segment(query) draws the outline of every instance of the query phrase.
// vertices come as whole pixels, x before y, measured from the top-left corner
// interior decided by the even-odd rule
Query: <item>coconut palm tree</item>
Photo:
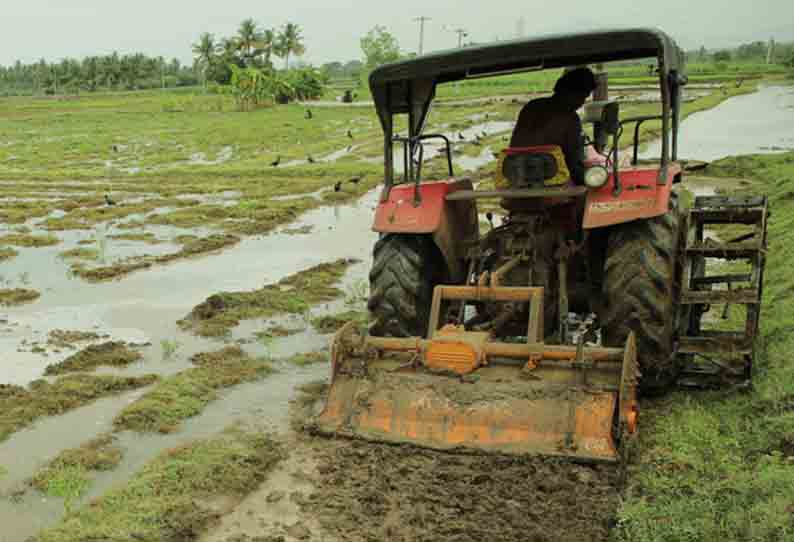
[[[218,53],[224,63],[237,63],[239,49],[239,44],[236,38],[223,38],[217,48]]]
[[[257,55],[257,50],[261,46],[262,36],[255,21],[250,18],[242,21],[237,33],[236,39],[240,52],[241,50],[246,64],[248,67]]]
[[[205,89],[207,84],[206,75],[207,69],[214,59],[217,48],[216,42],[213,34],[204,32],[201,35],[198,42],[192,45],[192,51],[193,51],[196,64],[201,67],[203,76]]]
[[[285,69],[289,69],[289,60],[290,54],[294,54],[298,56],[302,55],[305,51],[300,27],[296,24],[292,23],[287,23],[277,37],[277,53],[285,58]]]
[[[261,35],[261,50],[264,57],[264,66],[271,67],[271,56],[276,45],[276,37],[274,29],[265,29]]]

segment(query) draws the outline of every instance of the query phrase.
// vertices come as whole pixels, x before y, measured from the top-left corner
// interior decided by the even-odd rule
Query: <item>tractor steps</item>
[[[683,264],[682,288],[680,298],[682,316],[685,320],[686,330],[679,338],[677,352],[684,368],[680,383],[688,385],[713,385],[727,382],[749,383],[761,304],[767,243],[768,202],[766,197],[740,197],[710,196],[696,198],[693,206],[689,211],[686,224],[687,238],[681,252]],[[739,237],[726,241],[715,239],[709,229],[734,224],[743,232]],[[741,307],[739,319],[731,307]]]
[[[757,289],[749,288],[732,290],[690,290],[682,293],[681,300],[681,304],[722,304],[726,303],[733,304],[759,304],[761,300]]]
[[[679,339],[678,353],[687,354],[752,354],[752,342],[744,333],[726,332],[712,332],[707,335],[703,331],[704,335],[694,337],[686,336]]]

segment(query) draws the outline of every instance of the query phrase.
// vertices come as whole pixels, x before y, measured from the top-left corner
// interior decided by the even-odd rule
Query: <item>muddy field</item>
[[[120,134],[102,132],[88,148],[73,143],[106,113],[89,108],[84,126],[59,127],[72,146],[34,129],[26,131],[26,109],[12,111],[2,127],[0,181],[0,406],[0,542],[98,540],[244,541],[311,540],[607,540],[619,506],[618,470],[549,460],[452,454],[313,436],[301,428],[328,375],[328,341],[343,320],[366,320],[367,277],[375,235],[369,229],[377,196],[377,124],[370,111],[357,108],[315,111],[319,132],[305,125],[302,106],[275,112],[283,137],[266,145],[254,137],[256,120],[234,115],[233,124],[199,140],[212,115],[192,115],[178,137],[169,135],[178,116],[161,117],[147,129],[148,104],[127,104],[138,129],[145,130],[139,141],[123,141]],[[721,134],[752,134],[756,152],[772,152],[794,144],[791,135],[791,91],[771,88],[727,101],[684,122],[683,138],[708,160],[734,151]],[[455,167],[485,181],[521,102],[512,98],[436,108],[431,125],[456,140]],[[739,181],[699,180],[692,192],[702,194],[742,186]],[[52,178],[32,162],[37,147],[56,156]],[[145,492],[154,483],[169,495],[186,495],[174,506]],[[755,117],[774,120],[762,138],[753,129]],[[692,107],[712,107],[711,96],[693,95]],[[635,103],[624,110],[626,115],[643,113],[649,104]],[[746,152],[749,142],[736,136],[736,150]],[[238,132],[243,142],[225,151]],[[296,390],[313,389],[307,399]],[[47,110],[32,123],[45,122]]]
[[[448,453],[402,445],[379,444],[351,439],[331,439],[314,434],[310,426],[314,415],[321,407],[327,387],[318,382],[302,387],[290,410],[293,432],[286,442],[290,452],[254,494],[250,495],[203,538],[202,542],[233,542],[275,540],[362,541],[394,540],[399,541],[542,541],[607,540],[615,520],[620,488],[620,469],[614,465],[587,465],[556,459]]]

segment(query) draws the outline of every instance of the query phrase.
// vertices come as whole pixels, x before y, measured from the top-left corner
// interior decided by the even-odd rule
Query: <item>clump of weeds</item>
[[[335,286],[350,266],[358,261],[350,259],[341,259],[334,262],[321,264],[287,277],[276,283],[251,292],[225,292],[211,296],[204,302],[194,308],[189,316],[179,322],[181,328],[191,330],[202,336],[221,336],[226,334],[243,319],[265,318],[284,313],[306,315],[311,305],[330,301],[343,295],[342,291]]]
[[[83,444],[80,447],[63,451],[45,466],[39,469],[29,481],[30,486],[52,497],[64,498],[67,511],[71,509],[73,502],[84,495],[91,483],[91,472],[108,471],[113,469],[121,462],[123,451],[115,442],[115,437],[109,434],[104,434]]]
[[[92,345],[58,363],[50,365],[45,369],[45,375],[59,375],[72,372],[90,371],[100,366],[113,367],[124,367],[141,360],[143,356],[140,352],[130,349],[126,343],[118,341]]]
[[[58,525],[39,534],[36,542],[63,542],[69,540],[156,540],[160,542],[180,542],[196,539],[219,518],[219,512],[211,507],[210,502],[220,497],[239,500],[259,486],[283,455],[282,447],[265,434],[248,432],[238,428],[231,428],[219,436],[209,439],[196,441],[165,452],[148,464],[126,484],[93,501],[90,505],[69,512]]]
[[[18,288],[12,288],[10,289],[0,289],[0,306],[15,306],[33,302],[40,297],[40,293],[34,290]]]
[[[105,375],[76,374],[62,377],[51,383],[43,379],[34,381],[26,388],[13,385],[0,385],[0,443],[13,433],[31,424],[40,417],[58,415],[90,403],[97,399],[150,385],[158,380],[157,375],[148,375],[140,377],[121,377]]]
[[[237,346],[229,346],[219,351],[194,355],[190,360],[197,366],[178,373],[163,380],[153,389],[123,410],[114,420],[115,427],[119,430],[131,430],[141,432],[151,432],[170,433],[178,430],[181,422],[202,412],[206,405],[217,399],[219,390],[245,382],[253,381],[264,377],[273,371],[266,360],[251,358]]]

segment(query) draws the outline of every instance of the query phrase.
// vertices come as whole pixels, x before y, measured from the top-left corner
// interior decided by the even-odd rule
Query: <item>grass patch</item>
[[[343,313],[332,315],[328,315],[312,319],[312,324],[318,332],[326,334],[334,333],[348,322],[353,321],[360,323],[366,323],[368,319],[368,314],[364,311],[349,310]]]
[[[18,255],[18,251],[12,248],[8,247],[0,247],[0,262],[6,261],[12,259]]]
[[[163,380],[155,388],[127,407],[115,418],[114,423],[117,430],[131,430],[141,432],[151,432],[170,433],[178,430],[181,422],[202,412],[206,405],[218,398],[218,390],[262,378],[271,372],[270,366],[266,361],[252,359],[237,346],[229,346],[217,352],[197,354],[191,358],[196,367],[179,373]]]
[[[58,238],[52,235],[35,235],[19,233],[13,233],[0,236],[0,244],[22,247],[43,247],[56,245],[60,242]]]
[[[84,507],[67,514],[60,524],[41,533],[34,539],[38,542],[64,542],[78,540],[139,540],[165,542],[182,542],[196,539],[219,518],[219,513],[208,504],[212,499],[222,496],[239,499],[255,489],[279,460],[282,452],[278,444],[262,434],[247,434],[237,430],[230,430],[215,438],[195,442],[163,453],[132,478],[126,486],[114,490]]]
[[[52,384],[43,379],[32,382],[28,388],[11,385],[0,385],[0,442],[4,441],[11,434],[31,424],[40,417],[58,415],[95,401],[100,398],[118,394],[122,392],[147,386],[157,381],[158,377],[154,375],[139,377],[121,377],[102,375],[79,374],[61,377]]]
[[[94,261],[99,259],[100,251],[94,248],[78,247],[61,252],[59,256],[61,259],[77,259]]]
[[[110,239],[117,240],[132,241],[143,242],[149,244],[160,244],[166,242],[160,239],[158,239],[152,232],[142,232],[138,233],[131,233],[117,234],[109,236]]]
[[[277,338],[281,338],[291,336],[305,331],[305,328],[289,328],[279,325],[274,325],[264,330],[256,332],[254,335],[257,339],[265,342]]]
[[[115,439],[112,435],[106,434],[91,440],[76,448],[63,451],[45,466],[38,470],[29,482],[32,487],[52,497],[64,498],[69,502],[84,495],[90,484],[91,471],[108,471],[114,469],[120,462],[122,458],[122,449],[115,444]]]
[[[328,363],[330,355],[327,351],[325,352],[311,352],[299,353],[287,358],[287,361],[292,364],[299,366],[305,366],[320,363]]]
[[[72,347],[76,343],[96,340],[100,338],[100,335],[94,332],[74,331],[58,329],[53,329],[48,334],[48,344],[57,348],[63,348]]]
[[[334,262],[321,264],[289,276],[274,284],[249,292],[226,292],[214,295],[195,307],[189,316],[179,322],[181,328],[191,330],[198,335],[210,337],[225,335],[242,320],[271,317],[278,314],[301,314],[306,312],[312,304],[330,301],[345,294],[341,290],[334,286],[342,277],[349,267],[358,261],[350,259],[341,259]]]
[[[178,252],[159,256],[144,256],[132,258],[106,266],[96,267],[88,267],[81,263],[73,264],[70,269],[73,274],[91,282],[102,282],[121,278],[133,272],[151,267],[156,264],[165,264],[187,258],[206,254],[217,251],[240,242],[240,238],[234,235],[226,234],[215,234],[206,237],[189,240]]]
[[[643,425],[636,460],[630,469],[629,483],[615,536],[618,541],[647,542],[682,540],[763,541],[789,540],[794,538],[794,368],[790,361],[790,353],[794,348],[794,275],[790,264],[794,243],[794,152],[780,155],[739,157],[718,161],[708,174],[750,178],[761,181],[752,188],[769,193],[773,215],[769,227],[770,247],[766,269],[764,300],[752,390],[745,393],[726,391],[694,393],[675,393],[665,399],[643,405]]]
[[[0,306],[16,306],[32,302],[36,300],[40,297],[40,293],[38,291],[27,289],[16,288],[12,289],[0,289]]]
[[[60,375],[71,372],[90,371],[100,366],[115,367],[125,367],[135,362],[140,361],[143,357],[141,353],[130,349],[125,342],[107,342],[102,344],[92,345],[58,363],[49,365],[45,370],[45,376]]]

